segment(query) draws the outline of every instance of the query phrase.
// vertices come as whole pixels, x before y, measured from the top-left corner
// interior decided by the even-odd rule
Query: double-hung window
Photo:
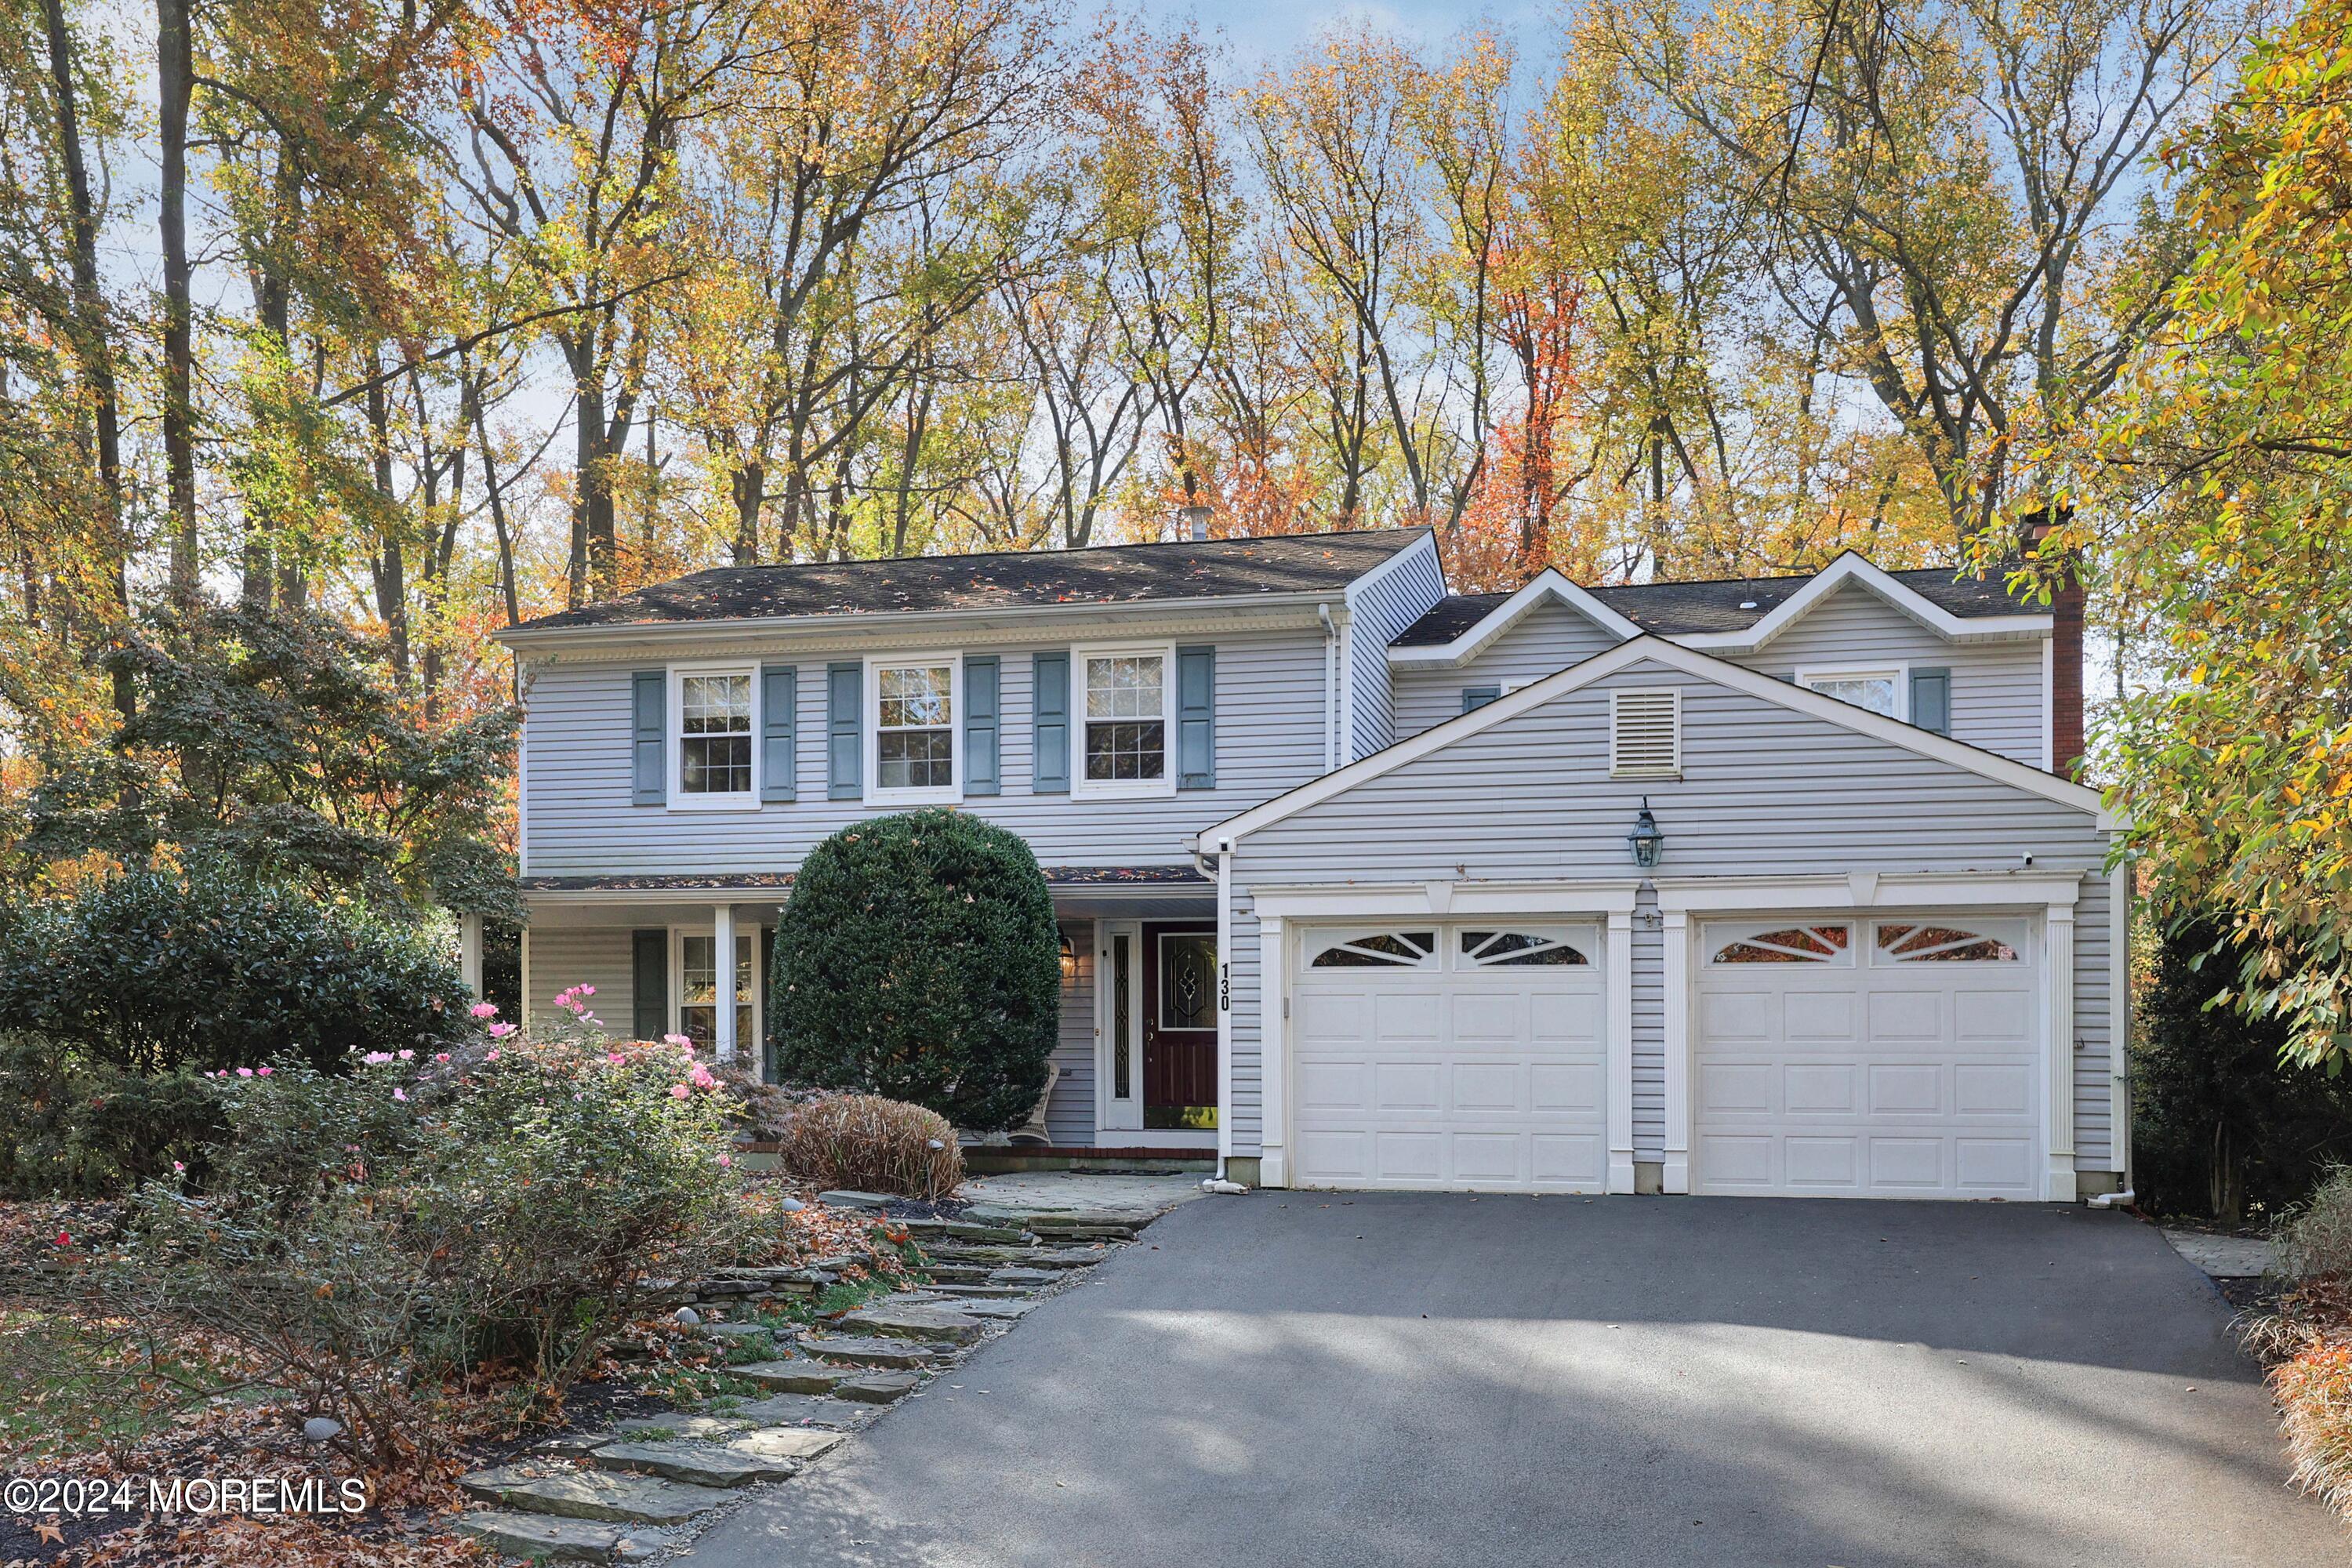
[[[757,805],[754,752],[756,672],[750,668],[688,668],[673,672],[673,804],[688,806]]]
[[[1908,721],[1905,670],[1898,667],[1800,669],[1796,674],[1797,684],[1818,693],[1889,718]]]
[[[1073,786],[1077,796],[1157,795],[1174,793],[1174,773],[1170,753],[1174,730],[1175,672],[1172,648],[1163,646],[1077,648],[1074,662],[1080,690],[1080,766]]]
[[[884,804],[959,799],[958,726],[961,713],[961,660],[953,655],[902,660],[875,660],[869,664],[871,784],[868,798]]]

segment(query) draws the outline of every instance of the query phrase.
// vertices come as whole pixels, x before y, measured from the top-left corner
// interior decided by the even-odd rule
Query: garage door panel
[[[1487,921],[1442,932],[1428,962],[1385,970],[1325,968],[1293,971],[1294,1016],[1300,1020],[1293,1065],[1297,1180],[1304,1185],[1599,1192],[1607,1175],[1603,971],[1601,964],[1517,964],[1495,962],[1489,937],[1464,947],[1459,931],[1495,932],[1498,922]],[[1586,933],[1579,945],[1589,959],[1599,953],[1598,933]],[[1353,1018],[1353,1034],[1331,1026]]]
[[[1945,1068],[1940,1065],[1903,1064],[1873,1064],[1868,1070],[1869,1087],[1868,1113],[1878,1118],[1911,1115],[1938,1116],[1944,1110]]]
[[[1768,963],[1743,950],[1737,963],[1715,964],[1713,957],[1747,935],[1738,928],[1710,925],[1701,932],[1701,961],[1694,976],[1693,1187],[1697,1192],[2029,1198],[2039,1194],[2041,1073],[2038,1035],[2041,987],[2023,922],[2007,921],[1998,932],[2000,958],[1954,957],[1951,951],[1987,922],[1920,917],[1901,925],[1915,942],[1944,950],[1927,961],[1875,936],[1874,921],[1852,918],[1852,951],[1810,958],[1799,952]]]

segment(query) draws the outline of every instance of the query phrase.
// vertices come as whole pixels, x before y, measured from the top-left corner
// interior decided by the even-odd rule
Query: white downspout
[[[1233,1066],[1230,968],[1232,921],[1230,864],[1233,840],[1219,840],[1214,858],[1216,887],[1216,939],[1219,960],[1216,975],[1218,1119],[1217,1123],[1217,1179],[1224,1183],[1232,1152]]]
[[[1325,766],[1327,773],[1338,768],[1338,632],[1328,602],[1318,605],[1318,616],[1323,628],[1326,658],[1324,707]]]

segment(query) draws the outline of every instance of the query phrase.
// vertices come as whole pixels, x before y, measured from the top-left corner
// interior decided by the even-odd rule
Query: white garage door
[[[1601,1192],[1606,1180],[1605,1015],[1600,937],[1595,928],[1491,921],[1306,931],[1291,984],[1293,1026],[1292,1127],[1299,1185],[1329,1187]]]
[[[2035,1198],[2041,1191],[2040,984],[2028,921],[1956,916],[1755,921],[1704,927],[1697,957],[1692,1160],[1694,1190],[1704,1193],[1968,1198]]]

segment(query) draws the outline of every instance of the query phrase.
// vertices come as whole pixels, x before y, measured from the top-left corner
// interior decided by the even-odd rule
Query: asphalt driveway
[[[2286,1468],[2256,1373],[2227,1339],[2228,1306],[2147,1227],[2124,1216],[2049,1205],[1263,1193],[1188,1205],[961,1368],[786,1487],[720,1524],[688,1559],[698,1568],[781,1568],[786,1564],[1509,1564],[2098,1565],[2284,1568],[2352,1561],[2352,1534],[2283,1484]]]

